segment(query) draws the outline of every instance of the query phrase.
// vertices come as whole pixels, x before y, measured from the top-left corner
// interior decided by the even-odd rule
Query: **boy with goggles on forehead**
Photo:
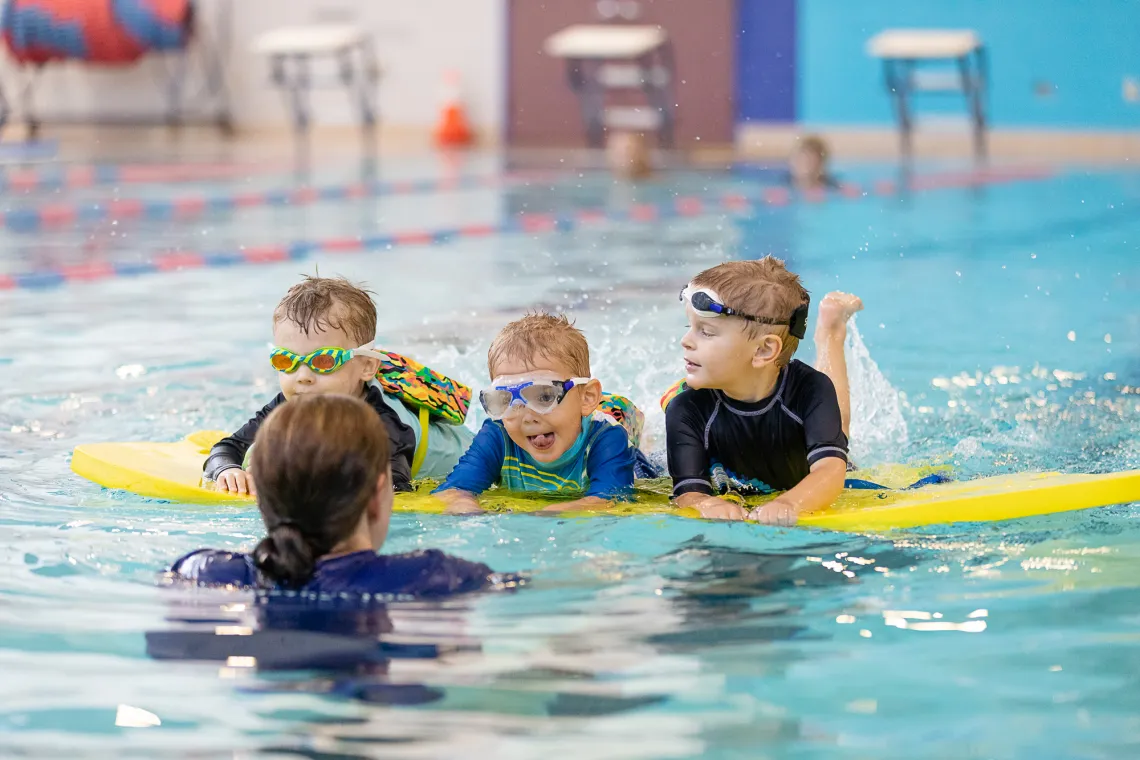
[[[550,509],[588,509],[631,494],[636,466],[653,475],[651,466],[631,444],[628,432],[611,417],[596,413],[604,398],[599,381],[590,377],[589,349],[583,334],[564,317],[541,313],[529,315],[506,326],[493,341],[487,357],[491,384],[480,393],[480,402],[489,417],[453,471],[434,493],[447,503],[449,513],[481,511],[476,497],[494,485],[515,492],[554,492],[574,499]],[[634,409],[627,410],[635,416],[641,415]]]
[[[793,525],[800,513],[828,507],[842,491],[847,468],[850,407],[843,347],[848,317],[863,307],[858,297],[833,292],[823,300],[816,335],[819,371],[792,358],[806,332],[809,298],[798,277],[786,269],[783,262],[770,256],[760,260],[729,262],[699,273],[680,293],[688,318],[688,330],[681,340],[687,372],[679,393],[665,396],[668,467],[674,484],[673,495],[678,506],[697,508],[704,517],[719,519],[749,519],[772,524]],[[786,491],[774,500],[749,512],[742,496]]]
[[[392,480],[395,491],[411,491],[412,465],[419,439],[428,434],[420,417],[374,382],[383,355],[373,347],[377,326],[376,309],[368,293],[342,278],[308,277],[290,289],[274,310],[273,343],[269,361],[277,373],[281,392],[235,433],[214,445],[204,465],[204,476],[222,490],[256,495],[253,477],[242,467],[259,428],[272,410],[291,399],[311,395],[340,394],[360,398],[376,411],[388,432],[391,449]],[[418,474],[426,475],[447,473],[471,440],[471,433],[460,425],[444,425],[430,422],[431,444]]]

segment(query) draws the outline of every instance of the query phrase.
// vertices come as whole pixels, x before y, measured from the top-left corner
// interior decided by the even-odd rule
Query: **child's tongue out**
[[[547,450],[554,445],[555,436],[553,432],[549,432],[531,436],[528,436],[528,440],[535,449],[541,451]]]

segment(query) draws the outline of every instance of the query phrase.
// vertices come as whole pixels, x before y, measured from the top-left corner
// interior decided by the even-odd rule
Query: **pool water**
[[[0,757],[476,757],[1132,758],[1140,745],[1139,535],[1136,504],[1002,523],[941,526],[873,536],[653,517],[567,520],[521,515],[394,518],[387,551],[432,546],[532,577],[522,590],[435,604],[398,604],[367,610],[258,610],[244,594],[159,588],[155,579],[174,557],[201,546],[249,548],[262,531],[256,511],[160,503],[101,489],[70,474],[69,453],[79,442],[176,439],[197,428],[234,429],[277,391],[265,357],[272,306],[301,273],[345,274],[376,291],[382,344],[475,385],[485,379],[485,350],[498,327],[534,305],[567,312],[590,340],[594,375],[647,411],[647,449],[663,458],[663,420],[656,398],[678,377],[683,316],[675,295],[692,274],[721,260],[776,253],[801,275],[816,299],[837,287],[865,298],[849,343],[855,411],[853,446],[861,461],[940,462],[967,476],[1045,469],[1102,472],[1140,467],[1140,213],[1140,176],[1068,169],[1049,178],[974,188],[771,206],[651,223],[614,223],[570,232],[502,235],[267,265],[199,269],[0,294]],[[134,260],[166,247],[243,245],[495,222],[518,211],[551,212],[761,188],[750,174],[689,172],[634,190],[590,174],[486,188],[213,214],[191,224],[142,222],[3,236],[7,275],[82,260]],[[172,197],[180,188],[154,185],[117,188],[121,197]],[[383,169],[413,179],[431,169],[411,164]],[[32,207],[46,196],[7,197],[8,208]]]

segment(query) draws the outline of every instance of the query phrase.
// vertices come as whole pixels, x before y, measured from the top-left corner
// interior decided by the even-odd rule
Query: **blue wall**
[[[1085,128],[1140,128],[1140,103],[1124,102],[1121,83],[1124,75],[1140,78],[1140,0],[796,0],[796,118],[813,125],[890,125],[893,120],[879,62],[865,55],[865,41],[882,29],[894,27],[973,28],[983,37],[990,55],[989,111],[993,125],[1000,127]],[[741,69],[762,64],[761,56],[747,47],[747,41],[758,38],[755,16],[764,15],[759,6],[780,6],[786,0],[741,0]],[[742,75],[739,87],[740,120],[764,118],[765,110],[754,102],[771,85]],[[926,95],[917,104],[918,113],[944,111],[964,113],[960,97],[952,95]],[[1033,91],[1037,82],[1051,83],[1056,91],[1044,98]]]
[[[737,0],[738,30],[737,43],[736,104],[738,121],[790,122],[796,118],[796,0]]]

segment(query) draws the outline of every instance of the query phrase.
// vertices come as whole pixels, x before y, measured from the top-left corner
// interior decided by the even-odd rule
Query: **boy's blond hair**
[[[809,301],[809,293],[802,285],[799,277],[787,269],[783,261],[772,256],[756,260],[727,262],[699,273],[692,281],[693,286],[708,288],[715,291],[725,305],[744,314],[781,320],[789,320],[795,310]],[[775,326],[744,321],[745,329],[751,340],[769,334],[779,335],[783,342],[783,349],[775,362],[781,368],[790,361],[798,347],[799,339],[791,336],[787,325]]]
[[[519,361],[529,367],[534,367],[543,359],[558,363],[578,377],[591,377],[588,345],[584,336],[564,315],[554,315],[543,312],[529,314],[505,326],[494,339],[488,352],[488,371],[491,378],[496,377],[496,367],[509,360]]]
[[[376,309],[369,292],[342,277],[326,278],[305,276],[303,281],[291,287],[274,310],[274,324],[285,321],[295,324],[307,335],[313,330],[337,329],[342,330],[355,341],[356,345],[341,348],[356,348],[375,340],[377,323]]]

